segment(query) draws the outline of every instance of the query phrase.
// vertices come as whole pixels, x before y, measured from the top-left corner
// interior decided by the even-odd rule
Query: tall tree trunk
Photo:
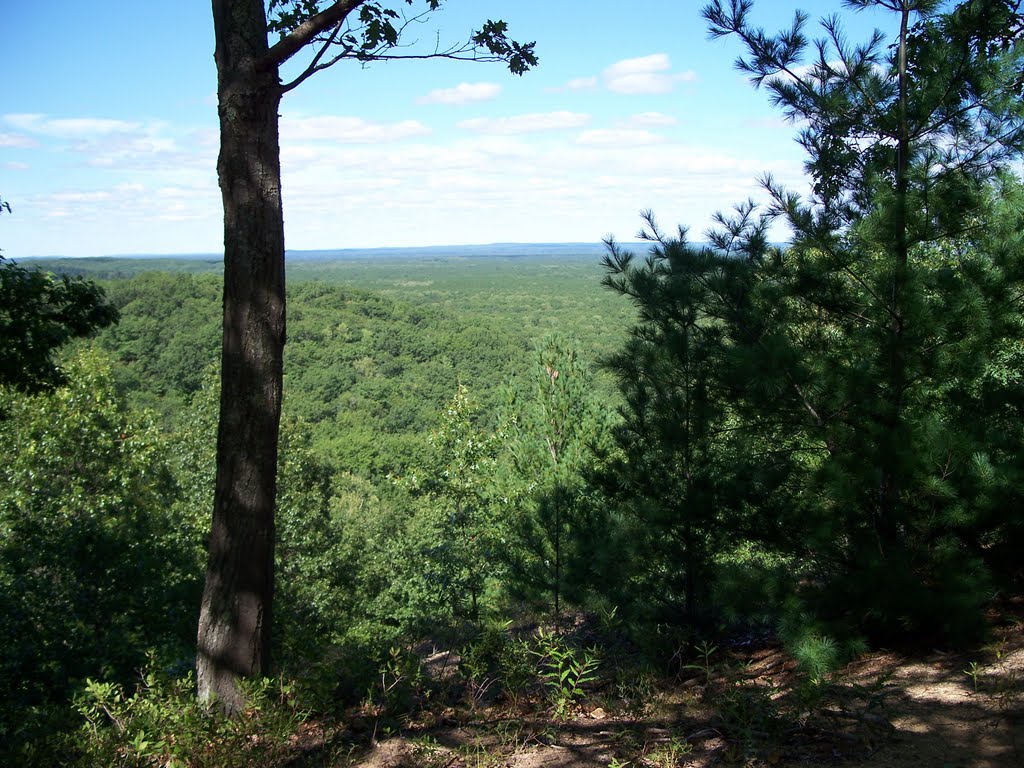
[[[283,217],[280,190],[278,111],[281,94],[276,66],[267,66],[267,26],[263,0],[213,0],[221,142],[218,171],[224,210],[224,314],[220,414],[215,495],[208,563],[199,624],[197,667],[199,697],[214,697],[220,710],[236,713],[246,704],[238,688],[239,679],[264,675],[269,665],[274,548],[274,518],[285,321]]]
[[[911,143],[907,111],[908,77],[907,46],[911,9],[911,2],[903,0],[898,48],[898,125],[894,212],[892,227],[893,258],[888,330],[884,352],[887,359],[887,397],[883,406],[882,423],[885,428],[879,458],[880,480],[878,510],[875,521],[875,533],[880,555],[884,558],[901,537],[899,527],[901,522],[900,495],[905,480],[899,458],[906,449],[907,436],[903,405],[907,374],[906,293],[909,252],[907,215]]]

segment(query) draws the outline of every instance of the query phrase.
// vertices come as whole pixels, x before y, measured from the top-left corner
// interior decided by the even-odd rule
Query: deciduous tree
[[[199,625],[197,671],[200,697],[215,697],[221,709],[232,713],[244,706],[237,679],[260,675],[268,669],[272,615],[276,473],[285,332],[284,237],[280,165],[278,112],[281,96],[314,74],[344,59],[369,61],[392,58],[433,56],[503,61],[518,75],[536,63],[532,44],[520,44],[507,38],[505,22],[489,21],[463,45],[419,53],[396,50],[404,28],[440,8],[441,0],[425,0],[422,11],[406,18],[397,10],[369,0],[213,0],[221,144],[217,167],[224,208],[224,309],[221,401],[218,433],[216,486],[209,557]],[[291,82],[281,83],[281,65],[308,49],[309,62]],[[272,45],[268,40],[268,31],[280,34]]]
[[[170,510],[175,490],[166,460],[167,446],[148,416],[128,413],[116,394],[110,361],[86,349],[65,363],[69,384],[31,396],[0,385],[0,405],[10,416],[0,423],[0,444],[5,455],[0,463],[0,640],[5,650],[0,666],[0,760],[39,723],[46,707],[62,700],[87,676],[107,674],[126,681],[144,661],[146,649],[165,651],[164,658],[178,658],[186,649],[194,622],[195,548]]]
[[[53,353],[71,339],[83,336],[117,322],[118,312],[107,301],[102,289],[80,278],[57,277],[37,269],[25,269],[0,257],[0,385],[7,385],[31,393],[52,389],[66,380],[53,358]],[[11,213],[10,203],[0,197],[0,213]]]

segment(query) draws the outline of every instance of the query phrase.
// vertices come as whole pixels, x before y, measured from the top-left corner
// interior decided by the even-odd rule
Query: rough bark
[[[272,48],[268,46],[265,0],[213,0],[221,143],[218,170],[224,210],[224,315],[220,413],[214,510],[198,635],[197,660],[198,694],[203,699],[215,698],[220,709],[233,714],[246,706],[238,681],[266,674],[269,669],[271,614],[274,584],[274,520],[285,323],[283,208],[281,198],[278,108],[283,93],[314,73],[346,57],[342,54],[321,63],[321,58],[337,37],[318,38],[332,28],[340,29],[348,16],[368,0],[335,0],[283,36]],[[416,58],[458,58],[483,46],[491,52],[478,60],[506,60],[516,75],[537,63],[532,46],[509,42],[502,31],[483,33],[470,44]],[[279,67],[305,46],[317,44],[321,48],[303,73],[285,88],[279,83]],[[383,43],[371,56],[382,58]]]
[[[213,0],[221,143],[218,172],[224,207],[224,310],[220,413],[214,510],[198,635],[197,660],[198,693],[202,699],[214,698],[221,710],[234,714],[246,705],[237,682],[267,673],[269,665],[274,553],[274,517],[285,320],[283,216],[280,189],[278,110],[281,95],[276,66],[267,66],[267,24],[262,0]]]

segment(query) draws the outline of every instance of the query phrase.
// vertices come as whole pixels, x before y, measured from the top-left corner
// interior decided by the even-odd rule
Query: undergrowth
[[[290,738],[308,715],[297,706],[290,687],[278,681],[266,679],[244,683],[244,694],[248,703],[244,712],[233,718],[217,714],[196,698],[194,673],[176,678],[148,671],[132,691],[114,683],[89,680],[74,702],[74,708],[82,720],[81,728],[65,736],[64,751],[67,765],[85,767],[138,768],[157,766],[164,768],[238,768],[269,765],[288,752]]]
[[[530,745],[558,746],[567,733],[564,724],[606,720],[600,727],[614,734],[614,764],[636,768],[664,768],[685,764],[694,750],[712,747],[725,763],[762,762],[787,753],[795,734],[839,732],[829,716],[875,726],[886,721],[883,684],[870,690],[833,682],[832,673],[856,647],[856,643],[839,644],[810,625],[786,638],[787,650],[775,644],[744,651],[724,639],[690,638],[659,662],[641,654],[598,652],[621,642],[581,624],[570,630],[514,627],[506,622],[472,628],[444,652],[400,645],[361,660],[338,653],[335,663],[316,667],[316,675],[338,674],[316,689],[307,683],[267,679],[247,684],[247,709],[233,720],[212,713],[195,699],[195,676],[147,671],[131,686],[88,679],[72,703],[78,725],[22,754],[15,765],[111,766],[115,768],[238,768],[292,764],[332,766],[357,765],[366,749],[390,736],[406,736],[416,765],[494,765]],[[980,661],[963,666],[966,690],[986,693],[1007,707],[1020,700],[1019,680],[997,671],[1004,652],[1000,647]],[[359,676],[367,682],[360,699],[341,705],[325,692]],[[451,745],[440,735],[453,726],[476,734],[472,741]],[[319,743],[310,746],[309,733],[319,728]]]

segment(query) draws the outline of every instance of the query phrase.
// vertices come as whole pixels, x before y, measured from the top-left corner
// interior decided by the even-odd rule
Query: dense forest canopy
[[[741,203],[699,242],[644,213],[641,250],[609,240],[604,258],[423,258],[342,264],[312,260],[291,267],[276,517],[278,704],[258,680],[244,693],[255,705],[242,719],[217,719],[196,706],[190,677],[214,486],[222,298],[214,264],[104,263],[95,284],[2,263],[4,369],[0,384],[0,442],[10,450],[0,469],[0,637],[0,757],[31,765],[59,755],[84,764],[128,755],[139,764],[187,763],[245,739],[247,721],[269,732],[293,726],[282,701],[337,714],[362,690],[384,699],[409,677],[410,647],[425,637],[463,643],[467,691],[495,685],[512,701],[527,688],[533,657],[562,694],[552,711],[572,709],[596,662],[541,632],[523,646],[510,640],[509,624],[596,615],[652,659],[672,664],[704,638],[742,632],[777,635],[798,660],[811,698],[834,665],[871,645],[960,647],[985,637],[994,599],[1020,592],[1024,521],[1024,191],[1019,174],[1024,141],[1022,18],[1014,2],[850,2],[895,12],[898,36],[850,44],[838,18],[826,19],[813,40],[804,14],[777,36],[751,26],[749,1],[711,2],[703,11],[711,34],[741,48],[738,64],[795,123],[808,160],[806,193],[763,178],[767,204]],[[180,729],[153,747],[144,730]],[[15,333],[16,324],[38,316],[50,324]],[[770,241],[779,223],[793,234],[784,246]],[[124,688],[142,666],[149,670],[142,687]]]

